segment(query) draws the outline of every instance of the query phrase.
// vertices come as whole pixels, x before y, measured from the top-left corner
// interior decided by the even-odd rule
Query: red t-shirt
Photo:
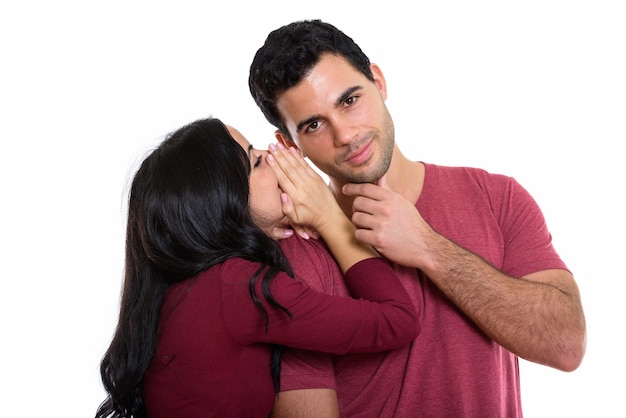
[[[387,262],[380,258],[368,259],[354,265],[346,274],[346,281],[354,295],[368,300],[340,297],[318,292],[282,273],[272,280],[270,288],[276,300],[292,312],[292,320],[285,313],[264,303],[269,315],[267,333],[265,317],[252,301],[248,287],[250,278],[259,269],[260,264],[237,258],[212,267],[193,278],[172,286],[167,291],[161,310],[158,341],[154,357],[144,378],[143,396],[150,418],[229,416],[244,417],[257,416],[267,417],[273,404],[274,392],[270,370],[271,343],[339,354],[387,350],[407,344],[417,335],[419,329],[416,313],[412,303]],[[318,241],[289,238],[282,245],[298,277],[323,274],[334,269],[334,260]],[[258,279],[257,294],[262,295]]]
[[[342,417],[412,418],[419,417],[522,417],[518,358],[487,337],[438,290],[420,271],[395,265],[395,269],[416,305],[421,307],[421,333],[410,345],[386,353],[368,354],[354,354],[338,357],[289,349],[282,359],[281,390],[309,388],[336,388]],[[508,275],[519,277],[544,269],[567,269],[552,246],[551,237],[540,209],[528,193],[512,178],[488,173],[480,169],[437,166],[425,163],[425,182],[416,206],[426,221],[439,233],[483,258]],[[335,284],[333,294],[346,294],[347,290]],[[315,289],[330,288],[330,284],[311,283]]]

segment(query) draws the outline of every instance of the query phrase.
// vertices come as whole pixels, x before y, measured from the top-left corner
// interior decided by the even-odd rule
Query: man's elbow
[[[577,337],[570,342],[565,349],[561,350],[556,360],[556,364],[552,365],[557,369],[566,372],[571,372],[576,370],[581,364],[585,355],[587,339],[586,336],[586,332],[583,332],[581,337]]]

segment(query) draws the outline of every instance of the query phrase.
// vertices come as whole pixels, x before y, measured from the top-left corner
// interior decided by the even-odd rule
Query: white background
[[[142,155],[168,132],[192,120],[212,114],[235,126],[259,149],[273,141],[273,128],[265,121],[247,91],[247,71],[251,59],[269,31],[293,20],[318,17],[333,23],[355,39],[387,77],[389,96],[387,103],[396,123],[397,141],[409,158],[442,164],[477,166],[515,176],[535,197],[543,209],[558,249],[579,282],[588,321],[588,350],[580,369],[570,374],[521,361],[523,401],[526,417],[613,417],[623,412],[625,316],[623,304],[625,243],[624,204],[626,117],[626,15],[622,1],[508,1],[366,2],[333,1],[291,2],[148,2],[26,1],[0,5],[0,109],[1,273],[0,310],[2,336],[0,373],[2,409],[11,416],[90,417],[104,397],[97,370],[116,323],[123,264],[125,195],[129,174]]]

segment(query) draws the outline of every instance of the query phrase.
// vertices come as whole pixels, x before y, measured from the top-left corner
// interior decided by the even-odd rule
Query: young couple
[[[387,90],[383,71],[366,56],[352,39],[328,23],[317,20],[293,22],[270,33],[252,61],[249,79],[250,92],[269,122],[275,126],[279,144],[268,152],[255,150],[239,132],[215,119],[199,120],[175,132],[145,160],[132,182],[128,219],[125,281],[118,329],[100,367],[108,396],[96,416],[159,416],[392,417],[522,417],[518,357],[564,371],[576,370],[585,353],[586,327],[579,291],[571,272],[556,252],[540,208],[527,191],[512,178],[474,168],[441,166],[407,159],[395,143],[393,121],[385,105]],[[330,187],[302,160],[301,153],[329,176]],[[300,238],[306,231],[319,233],[321,240]]]

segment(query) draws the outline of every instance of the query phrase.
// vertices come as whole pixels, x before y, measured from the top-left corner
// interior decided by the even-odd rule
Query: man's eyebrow
[[[299,132],[306,126],[315,121],[320,119],[321,117],[321,115],[314,115],[302,121],[297,124],[296,131]]]
[[[355,91],[360,90],[364,88],[363,86],[358,85],[349,88],[344,91],[343,94],[340,95],[335,104],[336,107],[338,107],[350,97]]]
[[[335,103],[335,107],[339,107],[346,100],[356,91],[365,88],[362,86],[358,85],[349,88],[344,91],[338,98]],[[301,121],[297,124],[296,129],[299,132],[306,126],[315,121],[320,119],[322,115],[314,115]]]

